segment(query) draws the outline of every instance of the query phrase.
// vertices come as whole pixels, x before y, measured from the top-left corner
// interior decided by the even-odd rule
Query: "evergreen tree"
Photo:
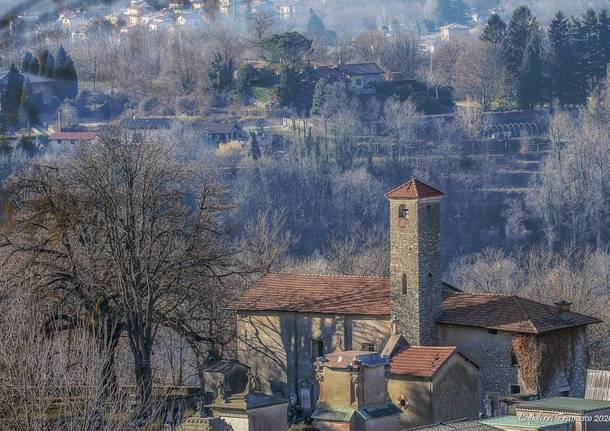
[[[249,141],[250,147],[249,153],[253,160],[258,160],[261,156],[261,152],[260,147],[255,134],[251,132]]]
[[[54,67],[55,63],[53,55],[49,51],[45,49],[39,56],[38,60],[39,66],[39,74],[47,77],[52,78],[54,74]]]
[[[4,127],[18,125],[19,113],[23,87],[23,75],[20,74],[15,64],[11,64],[8,74],[6,88],[0,99],[3,115]]]
[[[607,65],[610,60],[610,18],[607,13],[606,9],[602,9],[598,15],[599,27],[599,42],[601,49],[602,58],[601,63]]]
[[[483,34],[481,36],[481,40],[496,44],[501,44],[504,42],[506,35],[506,24],[501,17],[497,14],[493,14],[489,19],[483,30]]]
[[[515,90],[514,80],[508,71],[504,66],[499,78],[499,88],[493,106],[494,109],[502,111],[507,111],[516,109]]]
[[[506,66],[508,71],[513,77],[517,78],[523,62],[525,50],[533,30],[538,31],[538,25],[530,10],[527,6],[521,6],[514,10],[507,27],[506,39],[504,43],[506,55]]]
[[[326,29],[324,24],[321,18],[315,13],[313,9],[310,9],[309,14],[309,18],[307,24],[307,33],[311,36],[323,36]]]
[[[39,64],[38,59],[34,56],[32,56],[32,59],[30,63],[30,73],[38,75],[39,73]]]
[[[78,93],[78,79],[76,69],[73,62],[71,58],[68,58],[65,67],[65,74],[66,78],[65,87],[65,91],[66,97],[70,99],[74,99]]]
[[[217,91],[221,91],[229,89],[232,83],[234,66],[232,60],[227,60],[218,52],[214,52],[214,58],[208,70],[208,77],[211,88]]]
[[[585,50],[581,52],[581,65],[584,69],[590,90],[596,88],[602,81],[604,77],[607,64],[603,60],[603,50],[600,44],[599,35],[600,37],[600,28],[597,15],[593,9],[588,9],[582,17],[581,37]]]
[[[577,68],[577,57],[570,36],[570,28],[569,23],[565,16],[559,11],[551,22],[549,30],[549,50],[548,59],[549,87],[548,91],[551,101],[558,100],[561,105],[584,103],[584,96],[580,90],[579,80],[579,76]]]
[[[21,72],[24,73],[30,73],[32,65],[33,59],[33,58],[32,54],[28,51],[24,56],[22,60],[21,68]]]
[[[454,23],[462,24],[466,24],[469,22],[468,9],[463,0],[437,0],[437,15],[439,24],[442,25]]]
[[[21,108],[27,121],[29,127],[38,123],[38,118],[39,110],[38,106],[39,100],[34,94],[30,80],[26,78],[23,82],[23,86],[21,98]]]
[[[62,45],[60,46],[56,58],[55,56],[53,77],[57,80],[57,95],[60,100],[69,99],[73,99],[76,95],[78,91],[78,83],[76,70],[72,60],[66,52]]]
[[[517,101],[520,108],[526,108],[531,109],[541,102],[542,90],[542,74],[541,45],[540,36],[538,31],[532,31],[526,45],[522,63],[519,72],[519,76],[517,88]]]
[[[292,66],[283,66],[280,71],[279,76],[279,81],[275,89],[278,101],[281,106],[290,106],[296,109],[297,113],[306,115],[311,112],[314,84],[310,67],[299,68]]]
[[[309,39],[297,32],[289,32],[281,34],[275,34],[265,39],[261,43],[261,47],[266,51],[270,61],[282,64],[295,65],[304,62],[311,51],[312,40]]]

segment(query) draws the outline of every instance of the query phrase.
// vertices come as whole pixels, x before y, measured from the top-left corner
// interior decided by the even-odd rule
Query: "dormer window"
[[[402,219],[407,219],[408,217],[408,210],[404,204],[402,204],[399,206],[398,213],[398,217]]]
[[[407,276],[406,274],[402,274],[402,293],[405,294],[407,293]]]

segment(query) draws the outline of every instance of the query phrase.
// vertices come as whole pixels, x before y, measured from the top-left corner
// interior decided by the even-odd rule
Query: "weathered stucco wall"
[[[432,398],[433,422],[444,422],[463,418],[478,419],[480,410],[479,393],[479,383],[478,370],[476,366],[462,356],[455,354],[449,360],[433,378],[433,391]]]
[[[391,325],[389,319],[364,316],[339,316],[278,312],[251,312],[239,314],[237,321],[237,348],[238,360],[253,369],[262,384],[272,391],[280,390],[287,395],[294,393],[298,395],[300,388],[309,384],[314,388],[312,403],[317,399],[318,393],[313,363],[316,355],[312,350],[312,341],[323,341],[325,354],[338,350],[359,350],[365,342],[373,344],[376,350],[381,350],[389,338]]]
[[[425,379],[402,376],[396,376],[392,375],[388,383],[388,391],[391,401],[397,405],[401,396],[408,401],[408,407],[400,417],[400,424],[401,428],[410,428],[433,423],[432,408],[431,389],[432,381]]]

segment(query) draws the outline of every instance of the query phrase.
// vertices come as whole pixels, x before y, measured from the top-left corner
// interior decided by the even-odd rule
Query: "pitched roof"
[[[436,197],[440,197],[444,195],[443,192],[416,179],[413,179],[401,185],[386,193],[385,197],[389,199],[416,199]]]
[[[552,397],[544,399],[528,401],[524,401],[516,405],[515,408],[517,411],[524,410],[538,410],[549,411],[572,412],[579,412],[579,413],[610,409],[610,402],[603,400],[595,400],[572,397]]]
[[[166,129],[170,129],[174,120],[170,118],[135,118],[122,121],[122,125],[129,129],[136,130]]]
[[[466,419],[461,419],[454,421],[427,425],[415,428],[411,428],[409,431],[417,430],[426,431],[492,431],[496,431],[500,429],[489,425],[485,424],[478,421]]]
[[[98,135],[94,132],[57,132],[49,135],[49,140],[94,140]]]
[[[420,377],[432,377],[458,350],[456,346],[440,347],[418,346],[409,346],[401,349],[390,358],[390,371],[392,374],[405,375]]]
[[[233,128],[239,125],[235,122],[209,122],[205,123],[201,123],[196,126],[203,128],[209,133],[220,133],[227,134],[232,132]]]
[[[238,311],[285,311],[309,313],[359,315],[377,316],[387,318],[391,315],[389,277],[338,276],[330,275],[271,273],[262,277],[233,303],[232,308]],[[559,312],[557,307],[536,302],[516,296],[481,294],[456,293],[445,295],[443,303],[443,315],[438,319],[438,323],[478,327],[511,332],[536,334],[559,329],[598,323],[598,319],[573,312]]]
[[[375,63],[352,63],[350,64],[342,64],[337,66],[337,69],[349,75],[360,75],[383,74],[386,72]]]
[[[560,312],[557,307],[537,302],[513,295],[475,294],[463,294],[447,295],[443,303],[443,314],[437,322],[441,323],[474,326],[505,331],[536,334],[564,328],[599,323],[597,319],[574,312]]]
[[[297,312],[385,316],[389,314],[390,303],[389,290],[389,277],[370,277],[271,273],[262,277],[247,291],[237,299],[232,308],[238,310],[297,311]]]

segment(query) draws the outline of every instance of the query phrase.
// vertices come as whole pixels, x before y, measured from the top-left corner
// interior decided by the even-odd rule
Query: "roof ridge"
[[[265,275],[280,275],[303,276],[327,277],[346,278],[359,278],[380,279],[389,279],[389,276],[383,276],[361,275],[354,275],[334,274],[312,273],[287,272],[286,272],[272,272]]]
[[[520,300],[526,298],[521,298],[521,297],[517,295],[512,295],[513,299],[514,299],[523,315],[530,326],[534,331],[537,335],[540,331],[539,330],[533,322],[529,315],[530,314],[527,314],[522,305]],[[547,304],[541,303],[539,303],[545,305]]]
[[[384,194],[386,196],[409,184],[414,181],[414,178],[412,178],[406,182],[401,184],[389,191]]]

